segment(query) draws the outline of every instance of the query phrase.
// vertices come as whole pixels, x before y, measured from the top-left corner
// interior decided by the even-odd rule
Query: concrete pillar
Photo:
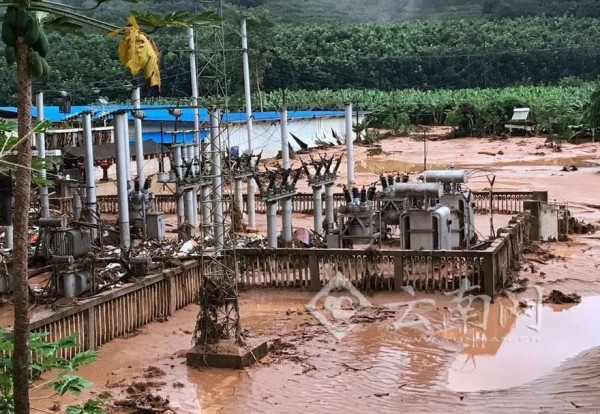
[[[243,214],[244,210],[243,205],[243,196],[242,183],[242,179],[235,179],[234,182],[234,200],[236,204],[237,209]]]
[[[278,248],[277,235],[277,202],[266,202],[267,214],[267,238],[269,247],[274,248]]]
[[[325,185],[325,204],[327,227],[325,232],[330,233],[334,230],[334,192],[333,184]]]
[[[322,205],[322,186],[313,187],[313,198],[314,212],[313,210],[314,218],[314,229],[315,233],[319,234],[323,234],[323,227],[322,222],[323,224]]]

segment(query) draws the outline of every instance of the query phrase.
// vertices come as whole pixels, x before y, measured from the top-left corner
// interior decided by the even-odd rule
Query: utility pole
[[[248,151],[250,155],[252,155],[253,147],[253,125],[250,81],[249,58],[246,19],[243,19],[241,26],[241,35],[243,54],[243,72],[245,99],[246,116],[247,136]],[[253,177],[248,177],[247,182],[248,227],[253,228],[256,226],[255,211],[255,185]]]
[[[353,142],[352,119],[352,103],[348,102],[345,106],[345,114],[346,144],[347,172],[347,187],[351,189],[354,185],[354,173],[355,169],[354,162],[354,149]]]
[[[281,140],[282,148],[282,167],[285,171],[291,168],[288,141],[288,116],[286,107],[282,107],[280,114]],[[282,239],[284,243],[288,243],[292,241],[292,200],[290,196],[286,198],[282,199]],[[286,185],[289,183],[290,178],[288,175],[286,182],[281,184]]]
[[[39,192],[41,211],[41,218],[50,218],[49,204],[48,187],[43,183],[39,188]],[[44,132],[36,133],[36,145],[38,152],[38,158],[45,163],[46,153],[46,149],[45,136]],[[40,121],[44,121],[44,96],[43,92],[38,92],[36,96],[37,120]],[[45,181],[46,178],[46,167],[44,163],[40,171],[40,178]]]

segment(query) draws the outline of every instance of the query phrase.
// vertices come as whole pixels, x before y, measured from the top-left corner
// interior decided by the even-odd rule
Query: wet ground
[[[597,321],[600,310],[600,235],[575,236],[568,242],[544,244],[525,256],[518,278],[522,293],[513,293],[488,306],[480,299],[474,299],[469,309],[457,308],[469,302],[451,302],[453,296],[382,293],[366,297],[373,307],[356,312],[350,307],[337,314],[322,310],[335,333],[351,327],[347,335],[339,341],[303,307],[313,297],[310,292],[257,290],[241,293],[242,326],[253,336],[281,340],[270,356],[249,370],[235,371],[212,369],[199,370],[187,368],[183,355],[190,347],[198,308],[192,305],[176,313],[168,322],[150,324],[132,338],[115,340],[99,349],[99,361],[80,372],[97,385],[81,397],[100,396],[117,400],[127,397],[130,384],[143,383],[147,392],[167,398],[172,411],[179,413],[339,413],[388,412],[471,413],[537,412],[542,413],[600,413],[600,326]],[[551,200],[567,202],[573,214],[590,222],[600,221],[600,179],[598,161],[599,144],[562,145],[560,153],[539,138],[516,138],[506,141],[467,139],[428,142],[428,167],[452,165],[481,170],[470,175],[469,186],[476,190],[487,188],[490,169],[496,175],[495,190],[549,190]],[[423,143],[410,137],[381,141],[383,154],[367,158],[365,147],[356,147],[356,182],[360,185],[375,182],[377,172],[420,172],[423,168]],[[561,305],[538,305],[535,298],[554,289],[583,295],[581,304]],[[149,365],[160,368],[165,374],[147,379]],[[48,410],[53,400],[35,402],[39,408]],[[578,171],[561,171],[563,166],[577,165]],[[339,183],[345,180],[345,165],[341,165]],[[405,315],[410,306],[404,302],[422,300]],[[488,224],[483,216],[480,221],[484,235]],[[419,323],[409,328],[405,323]]]
[[[168,399],[170,408],[176,413],[251,412],[255,413],[374,412],[418,412],[424,410],[442,412],[505,412],[504,403],[520,412],[538,409],[539,397],[514,401],[512,397],[526,391],[547,394],[552,387],[560,387],[547,412],[571,412],[581,405],[588,413],[600,408],[600,379],[597,373],[600,350],[600,335],[595,319],[600,310],[600,296],[584,297],[580,304],[552,306],[531,303],[531,308],[523,309],[515,305],[516,297],[505,298],[488,305],[475,299],[467,321],[462,319],[452,297],[428,295],[413,297],[407,294],[378,294],[367,298],[374,307],[357,311],[350,320],[351,331],[338,342],[303,306],[312,298],[312,293],[266,290],[241,293],[242,324],[252,335],[270,339],[280,337],[282,342],[271,355],[252,368],[244,371],[213,369],[198,370],[186,367],[183,355],[191,345],[191,332],[198,308],[190,306],[178,312],[168,322],[151,324],[133,338],[113,341],[100,349],[98,362],[81,370],[81,374],[95,382],[94,392],[117,400],[127,396],[127,387],[135,383],[145,383],[149,392]],[[584,396],[559,386],[567,375],[579,387],[582,373],[571,368],[573,364],[586,364],[587,392]],[[394,327],[394,322],[409,323],[418,317],[428,320],[430,326]],[[403,320],[408,301],[429,300],[414,307]],[[147,379],[149,365],[157,368],[165,374]]]

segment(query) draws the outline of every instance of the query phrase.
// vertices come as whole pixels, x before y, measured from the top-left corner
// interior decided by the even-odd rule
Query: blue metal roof
[[[44,116],[46,120],[53,122],[58,122],[80,116],[85,112],[94,112],[94,118],[98,118],[110,114],[119,110],[132,110],[132,105],[113,105],[97,105],[75,106],[71,106],[71,112],[67,114],[61,113],[58,106],[44,106]],[[166,122],[173,122],[175,119],[168,111],[169,106],[161,105],[142,105],[142,110],[146,116],[145,121]],[[325,117],[344,117],[344,111],[329,110],[331,111],[288,111],[288,119],[311,119]],[[279,112],[275,111],[268,112],[253,112],[253,119],[256,121],[277,121],[280,117]],[[229,112],[223,114],[222,119],[224,122],[235,123],[245,122],[247,115],[243,112]],[[193,122],[193,108],[181,108],[182,114],[179,118],[179,122]],[[209,122],[208,111],[202,107],[200,110],[200,122]],[[1,110],[17,113],[17,107],[0,107]],[[35,106],[32,109],[32,116],[37,117],[37,110]],[[128,112],[128,119],[133,119],[131,112]]]

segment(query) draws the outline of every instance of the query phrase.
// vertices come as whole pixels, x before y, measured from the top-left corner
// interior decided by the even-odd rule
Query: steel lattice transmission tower
[[[232,216],[226,207],[225,199],[232,200],[231,191],[233,180],[231,174],[230,157],[224,155],[230,149],[228,127],[221,123],[221,108],[227,112],[227,82],[223,22],[216,27],[198,30],[195,39],[195,46],[198,69],[198,85],[200,100],[209,106],[209,123],[201,126],[201,131],[209,131],[202,141],[202,161],[201,166],[203,173],[202,196],[202,211],[203,217],[201,226],[203,241],[203,256],[201,268],[203,279],[203,285],[200,292],[200,310],[194,334],[194,341],[197,348],[213,344],[222,339],[232,339],[241,342],[236,275],[235,233],[233,227]],[[223,5],[221,0],[195,0],[196,13],[213,12],[222,17]]]

